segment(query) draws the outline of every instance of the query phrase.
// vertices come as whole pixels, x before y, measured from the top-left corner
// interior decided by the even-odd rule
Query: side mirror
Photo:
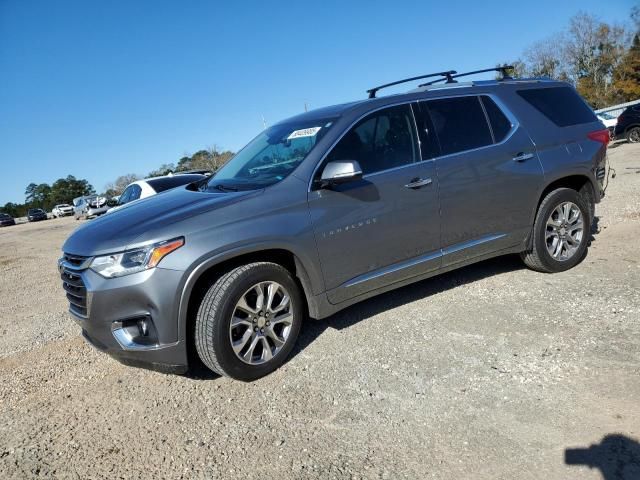
[[[320,181],[322,187],[341,184],[361,179],[363,175],[362,169],[356,160],[330,161],[323,169]]]

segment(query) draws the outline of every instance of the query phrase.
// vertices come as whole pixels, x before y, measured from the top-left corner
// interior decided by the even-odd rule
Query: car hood
[[[115,252],[150,241],[159,240],[155,236],[160,229],[203,213],[218,209],[247,197],[259,194],[263,191],[211,193],[188,190],[184,186],[128,204],[114,212],[89,221],[73,232],[63,245],[62,250],[67,253],[85,256],[92,256]]]

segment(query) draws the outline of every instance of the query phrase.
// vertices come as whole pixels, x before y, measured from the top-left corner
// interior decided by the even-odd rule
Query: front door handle
[[[532,153],[528,153],[520,152],[517,154],[512,159],[513,161],[520,162],[533,158],[534,154]]]
[[[430,178],[423,179],[419,178],[414,178],[416,179],[412,179],[409,183],[405,185],[406,188],[415,189],[422,188],[420,187],[426,186],[432,183],[432,179]]]

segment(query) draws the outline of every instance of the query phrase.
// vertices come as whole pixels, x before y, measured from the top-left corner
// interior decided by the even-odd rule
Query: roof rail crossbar
[[[368,90],[369,98],[376,98],[376,92],[380,90],[385,88],[403,83],[425,78],[436,77],[445,77],[439,80],[445,80],[449,83],[453,83],[453,76],[457,73],[454,69],[449,71],[446,71],[428,74],[409,78],[393,82],[375,87]]]
[[[457,74],[452,76],[451,79],[447,79],[447,83],[452,83],[456,81],[452,79],[455,79],[460,77],[489,72],[499,72],[503,75],[500,81],[505,80],[513,80],[513,77],[510,76],[507,71],[510,70],[514,70],[514,67],[509,65],[494,67],[492,68],[484,69]],[[419,85],[421,87],[428,86],[446,80],[441,78]]]

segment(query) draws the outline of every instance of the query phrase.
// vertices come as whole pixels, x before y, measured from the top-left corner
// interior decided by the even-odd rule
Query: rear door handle
[[[422,179],[418,178],[414,178],[416,179],[412,179],[409,183],[405,185],[406,188],[415,189],[422,188],[420,187],[426,186],[432,183],[432,179],[430,178]]]
[[[520,162],[533,158],[534,154],[532,153],[528,153],[520,152],[517,154],[512,159],[513,161]]]

